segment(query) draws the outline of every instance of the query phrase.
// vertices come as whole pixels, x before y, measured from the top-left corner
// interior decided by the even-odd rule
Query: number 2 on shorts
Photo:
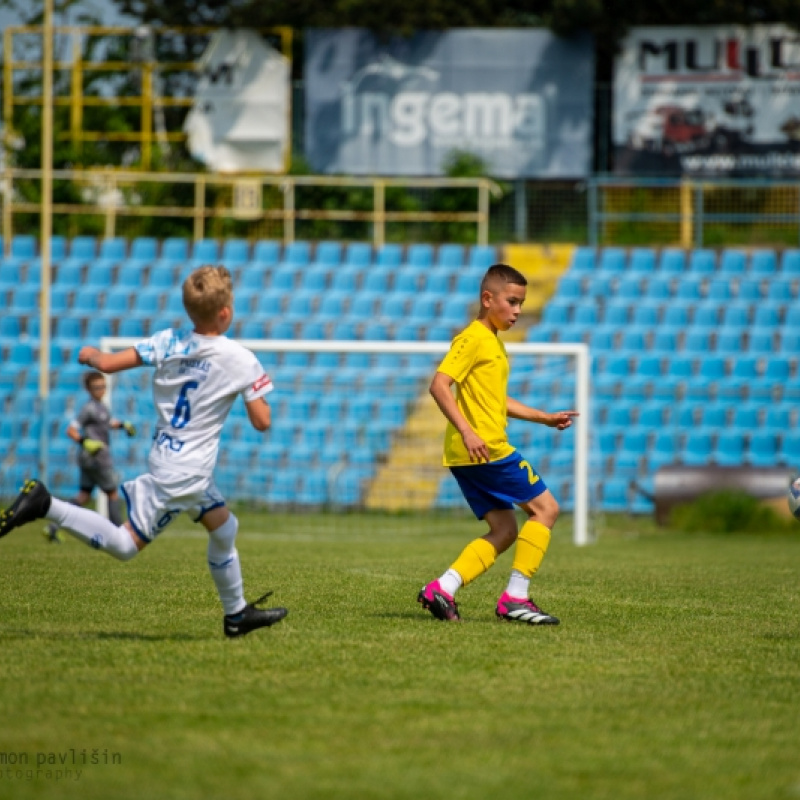
[[[519,463],[519,469],[527,469],[529,482],[531,484],[535,483],[541,478],[535,474],[530,464],[525,460],[521,460]]]
[[[195,381],[187,381],[181,388],[171,422],[172,428],[179,429],[184,428],[189,422],[191,418],[191,409],[188,395],[188,391],[198,388],[199,384]]]

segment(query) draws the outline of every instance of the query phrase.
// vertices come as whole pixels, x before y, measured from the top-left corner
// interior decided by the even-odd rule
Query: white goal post
[[[573,542],[580,546],[590,543],[589,514],[590,354],[587,345],[576,343],[551,344],[537,343],[508,343],[506,347],[512,362],[511,378],[530,374],[532,383],[540,384],[544,393],[536,405],[546,410],[563,410],[566,402],[580,414],[568,436],[574,437],[574,455],[567,453],[571,461],[571,488],[573,499]],[[312,357],[317,360],[324,353],[329,358],[373,357],[398,357],[429,356],[434,369],[437,362],[449,349],[449,342],[337,340],[298,340],[238,339],[239,343],[255,352],[261,359],[284,359]],[[553,404],[557,399],[547,397],[547,380],[533,369],[537,360],[545,362],[549,359],[557,359],[559,373],[563,373],[563,361],[571,361],[573,366],[565,383],[568,394],[560,394],[558,409]],[[104,337],[100,343],[100,350],[110,352],[135,345],[140,340],[126,337]],[[433,371],[424,367],[412,392],[421,404]],[[112,403],[113,380],[108,381],[107,401],[117,416],[121,416]],[[276,370],[276,386],[281,384],[281,368],[270,367],[270,361],[266,368]],[[280,420],[280,410],[273,411],[273,426]],[[433,449],[441,448],[441,437],[427,437],[436,439]],[[436,467],[442,475],[448,473],[436,462],[430,467]],[[286,402],[291,402],[293,388],[288,387]],[[443,429],[444,421],[439,412],[436,416]],[[368,373],[371,367],[362,365],[361,372]],[[298,369],[301,376],[306,374],[301,364]],[[548,473],[545,468],[541,473],[548,481]],[[358,365],[350,370],[358,375]],[[509,395],[517,396],[510,386]],[[413,401],[406,404],[409,408],[415,405]],[[320,388],[323,398],[327,390]],[[407,469],[413,472],[416,468],[412,465]],[[101,503],[106,497],[100,494]],[[134,392],[141,396],[141,389]],[[514,443],[513,433],[509,439]]]

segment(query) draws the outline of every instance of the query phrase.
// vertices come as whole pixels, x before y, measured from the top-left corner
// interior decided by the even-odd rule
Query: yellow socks
[[[550,530],[542,524],[533,520],[529,520],[521,527],[515,547],[512,569],[529,578],[537,571],[545,555],[551,536]]]
[[[494,546],[484,538],[479,538],[469,543],[451,567],[462,577],[464,586],[469,583],[489,569],[497,558],[497,552]]]

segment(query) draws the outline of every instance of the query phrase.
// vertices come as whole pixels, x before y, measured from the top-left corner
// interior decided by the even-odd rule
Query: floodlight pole
[[[40,329],[39,385],[41,424],[39,446],[39,476],[43,482],[48,483],[48,438],[50,379],[50,315],[52,204],[53,160],[53,0],[44,0],[44,22],[42,30],[43,43],[42,66],[43,72],[41,130],[41,168],[42,172],[41,185],[40,240],[41,262]]]

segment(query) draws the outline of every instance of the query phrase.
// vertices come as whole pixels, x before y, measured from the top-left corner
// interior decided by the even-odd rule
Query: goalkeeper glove
[[[84,437],[79,441],[83,449],[90,455],[96,455],[98,452],[106,447],[105,443],[101,441]]]
[[[136,427],[129,421],[124,421],[121,425],[122,429],[124,430],[128,437],[133,437],[137,434]]]

